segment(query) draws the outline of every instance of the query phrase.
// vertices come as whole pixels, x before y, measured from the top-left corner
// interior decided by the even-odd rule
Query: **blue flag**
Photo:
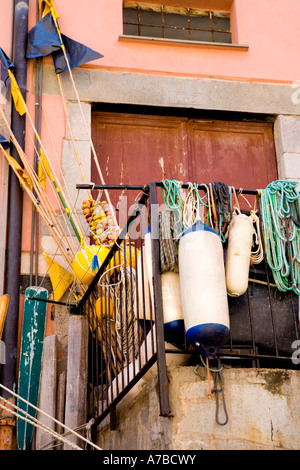
[[[8,140],[1,134],[0,135],[0,143],[3,147],[4,149],[8,149],[10,144]]]
[[[28,58],[36,58],[45,56],[49,55],[53,52],[61,48],[61,42],[51,13],[49,13],[44,17],[28,32],[28,36],[26,56]]]
[[[103,57],[103,55],[78,42],[73,40],[65,35],[62,35],[63,42],[65,47],[65,50],[69,64],[71,69],[78,67],[78,66],[90,61],[96,60]],[[67,63],[63,52],[61,49],[52,53],[53,58],[55,67],[55,72],[58,74],[68,70]]]
[[[101,58],[103,55],[76,41],[62,34],[61,35],[61,39],[58,33],[51,13],[48,13],[29,31],[26,56],[28,58],[34,58],[46,56],[52,54],[56,73],[58,74],[69,69],[68,68],[64,53],[61,47],[63,43],[68,61],[71,69],[72,69],[87,62]]]
[[[4,51],[0,48],[0,56],[1,76],[1,81],[4,82],[5,85],[7,85],[7,81],[9,77],[8,70],[10,70],[13,72],[15,68],[14,64],[12,63]]]

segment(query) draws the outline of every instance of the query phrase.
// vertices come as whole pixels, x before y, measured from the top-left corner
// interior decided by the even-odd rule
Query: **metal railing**
[[[88,316],[90,330],[89,353],[89,414],[94,420],[94,429],[109,413],[112,430],[116,427],[116,406],[153,365],[157,362],[160,406],[160,415],[170,417],[170,410],[167,386],[168,384],[166,354],[189,354],[194,361],[199,361],[199,353],[190,348],[186,341],[181,349],[170,349],[165,341],[160,260],[159,221],[157,190],[161,183],[153,182],[146,186],[113,186],[93,185],[93,189],[128,190],[132,189],[142,191],[142,195],[135,205],[132,213],[95,277],[77,307],[75,313]],[[273,282],[271,273],[265,261],[259,265],[251,266],[249,276],[249,286],[247,292],[239,298],[229,298],[230,324],[230,338],[219,352],[217,360],[229,364],[250,367],[273,367],[294,368],[291,356],[293,351],[292,344],[299,336],[298,297],[290,293],[279,293]],[[145,267],[146,254],[144,240],[148,224],[150,224],[152,257],[151,264],[153,279],[147,279],[147,271]],[[77,185],[78,189],[86,189],[87,185]],[[247,194],[256,194],[254,190]]]

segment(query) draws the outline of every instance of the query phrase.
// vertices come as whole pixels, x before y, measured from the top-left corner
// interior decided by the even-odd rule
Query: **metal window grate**
[[[123,2],[123,34],[127,35],[143,37],[153,37],[169,39],[223,43],[232,43],[232,38],[230,26],[230,14],[225,12],[207,11],[189,8],[172,7],[149,5],[138,3],[129,3]]]

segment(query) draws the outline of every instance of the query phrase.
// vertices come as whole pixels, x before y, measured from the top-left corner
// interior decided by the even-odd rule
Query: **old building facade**
[[[86,231],[80,205],[87,196],[75,186],[84,183],[101,184],[95,159],[99,163],[106,184],[147,185],[150,181],[173,180],[201,183],[222,181],[237,188],[260,190],[276,179],[300,182],[300,66],[298,58],[300,6],[298,0],[149,0],[142,1],[92,0],[67,2],[55,0],[59,27],[62,33],[100,53],[103,57],[74,68],[71,77],[68,71],[56,76],[51,55],[42,59],[40,107],[40,137],[59,179],[58,186],[69,193]],[[188,436],[188,425],[183,410],[185,403],[183,388],[186,382],[187,406],[193,406],[193,392],[197,403],[195,380],[183,366],[182,377],[173,363],[171,371],[171,400],[176,417],[168,425],[153,421],[157,431],[156,439],[140,439],[138,446],[162,446],[172,449],[172,443],[182,449],[230,448],[230,437],[233,448],[297,448],[299,441],[294,432],[300,425],[298,413],[289,429],[286,414],[297,409],[291,389],[276,398],[288,401],[282,407],[283,423],[277,422],[278,440],[269,437],[264,423],[250,436],[245,429],[241,444],[236,427],[226,438],[224,428],[214,441],[206,432],[199,438]],[[20,269],[23,294],[32,277],[37,276],[39,284],[48,276],[49,266],[43,253],[55,258],[62,267],[67,265],[44,221],[40,220],[38,245],[32,249],[32,200],[24,193]],[[6,252],[7,223],[9,190],[7,161],[0,155],[1,210],[0,295],[5,294]],[[58,335],[60,346],[61,373],[66,367],[68,342],[68,313],[62,313],[58,310],[49,320],[49,333]],[[249,376],[242,370],[242,392],[248,397],[250,383],[263,389],[261,399],[264,404],[269,392],[274,399],[268,419],[274,422],[277,403],[268,386],[269,375],[256,375],[252,370]],[[12,16],[14,1],[0,0],[1,16],[6,19],[0,30],[0,47],[12,58]],[[35,117],[38,81],[36,73],[37,60],[28,58],[26,103],[30,114]],[[33,163],[35,153],[34,132],[27,116],[25,153]],[[132,448],[136,445],[122,436],[107,437],[105,430],[100,444]],[[37,23],[37,2],[29,0],[28,31]],[[234,389],[238,372],[230,371],[228,379],[231,388],[230,409],[234,412]],[[137,400],[131,407],[137,407],[141,428],[145,433],[143,415],[149,414]],[[181,383],[181,396],[177,405],[174,393],[175,381]],[[53,209],[59,212],[59,204],[46,183]],[[128,411],[121,426],[131,429],[133,419]],[[9,121],[11,117],[10,103],[3,98],[2,106]],[[299,371],[293,371],[289,381],[299,385]],[[150,402],[154,394],[152,374],[148,382]],[[8,131],[2,118],[0,133],[8,137]],[[75,248],[80,250],[80,244],[73,234]],[[280,424],[288,430],[285,436]],[[157,444],[161,435],[164,444]],[[210,436],[217,432],[211,428]]]

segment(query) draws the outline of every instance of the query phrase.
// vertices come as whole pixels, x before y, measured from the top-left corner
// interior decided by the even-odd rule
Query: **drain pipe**
[[[20,284],[21,253],[22,231],[23,193],[17,178],[10,168],[9,177],[9,185],[8,206],[6,264],[5,289],[5,293],[9,295],[10,299],[3,335],[3,340],[5,344],[6,363],[1,365],[1,372],[0,381],[7,388],[16,392],[17,383],[17,373],[16,369],[17,363],[18,330],[19,312]],[[16,0],[15,5],[15,22],[14,55],[15,75],[24,99],[26,100],[27,72],[26,53],[28,26],[28,16],[29,0]],[[25,127],[26,115],[20,116],[12,105],[12,130],[20,146],[25,150]],[[12,448],[13,436],[13,426],[11,426],[10,438],[7,437],[7,446]],[[12,144],[12,155],[18,162],[22,166],[18,153]],[[14,403],[14,397],[1,395]]]
[[[38,285],[38,268],[39,262],[38,258],[39,252],[39,214],[33,204],[32,209],[31,243],[30,258],[30,275],[29,286]],[[41,135],[41,112],[42,108],[41,104],[42,96],[43,63],[43,57],[36,58],[36,67],[35,86],[36,90],[35,95],[35,126],[38,135]],[[35,136],[34,146],[36,150],[34,154],[34,169],[37,174],[38,172],[38,161],[40,150],[40,142],[36,135]],[[39,6],[40,0],[36,0],[36,22],[40,21],[40,10]],[[33,271],[35,271],[35,283],[33,283]],[[35,263],[35,269],[32,267]]]

